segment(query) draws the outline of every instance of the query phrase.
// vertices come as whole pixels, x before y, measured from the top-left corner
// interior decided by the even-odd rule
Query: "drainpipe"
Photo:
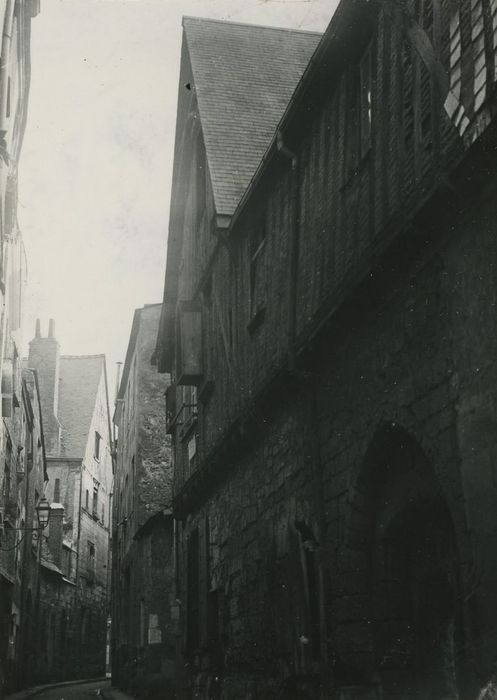
[[[277,151],[291,163],[291,203],[292,201],[290,240],[290,260],[288,298],[289,303],[288,314],[288,364],[291,372],[295,371],[296,363],[295,341],[296,335],[297,293],[298,267],[300,228],[300,187],[298,161],[297,155],[285,145],[281,131],[277,131],[276,141]]]

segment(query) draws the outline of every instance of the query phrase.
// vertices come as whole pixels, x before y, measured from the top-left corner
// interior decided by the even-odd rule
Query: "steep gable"
[[[185,17],[183,21],[186,42],[193,73],[196,94],[217,214],[232,215],[266,151],[276,128],[295,89],[322,35],[311,32],[231,23],[213,20]]]
[[[58,416],[61,426],[61,453],[70,457],[83,456],[86,448],[98,391],[104,368],[104,355],[93,355],[91,356],[61,356],[60,361],[59,401]]]

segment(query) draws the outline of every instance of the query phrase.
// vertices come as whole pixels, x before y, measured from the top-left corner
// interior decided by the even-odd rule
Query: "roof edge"
[[[323,32],[312,30],[307,30],[299,28],[287,27],[246,22],[242,22],[205,17],[188,15],[182,15],[182,26],[184,27],[185,20],[190,21],[205,22],[221,24],[232,26],[238,26],[250,28],[266,29],[280,32],[282,31],[290,33],[296,33],[319,36],[323,36]]]

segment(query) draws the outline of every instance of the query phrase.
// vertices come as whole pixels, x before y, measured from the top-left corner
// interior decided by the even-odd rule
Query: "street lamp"
[[[48,525],[50,517],[50,505],[48,501],[45,497],[42,497],[35,509],[36,511],[39,527],[43,531]]]
[[[43,496],[35,508],[36,515],[38,523],[36,527],[8,527],[8,530],[13,532],[18,531],[25,533],[20,539],[16,541],[14,545],[6,548],[0,546],[0,551],[7,551],[11,549],[15,549],[20,546],[21,542],[25,539],[27,533],[31,532],[34,540],[38,540],[40,545],[42,540],[42,532],[45,530],[49,523],[51,510],[48,500]]]

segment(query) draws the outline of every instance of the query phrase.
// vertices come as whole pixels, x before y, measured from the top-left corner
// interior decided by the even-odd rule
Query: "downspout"
[[[324,574],[325,564],[324,546],[326,531],[326,523],[324,515],[323,484],[323,469],[321,457],[316,386],[315,377],[297,371],[296,360],[297,312],[297,289],[298,281],[301,213],[300,200],[300,173],[297,154],[285,145],[281,131],[277,131],[276,143],[278,152],[291,162],[292,175],[291,192],[292,208],[291,212],[289,285],[288,294],[289,305],[288,314],[288,368],[291,374],[299,378],[298,387],[301,398],[300,404],[304,423],[310,436],[314,489],[314,499],[317,513],[318,545],[316,552],[319,592],[319,606],[321,698],[324,698],[328,684],[328,669],[327,628],[325,596],[326,587]]]

